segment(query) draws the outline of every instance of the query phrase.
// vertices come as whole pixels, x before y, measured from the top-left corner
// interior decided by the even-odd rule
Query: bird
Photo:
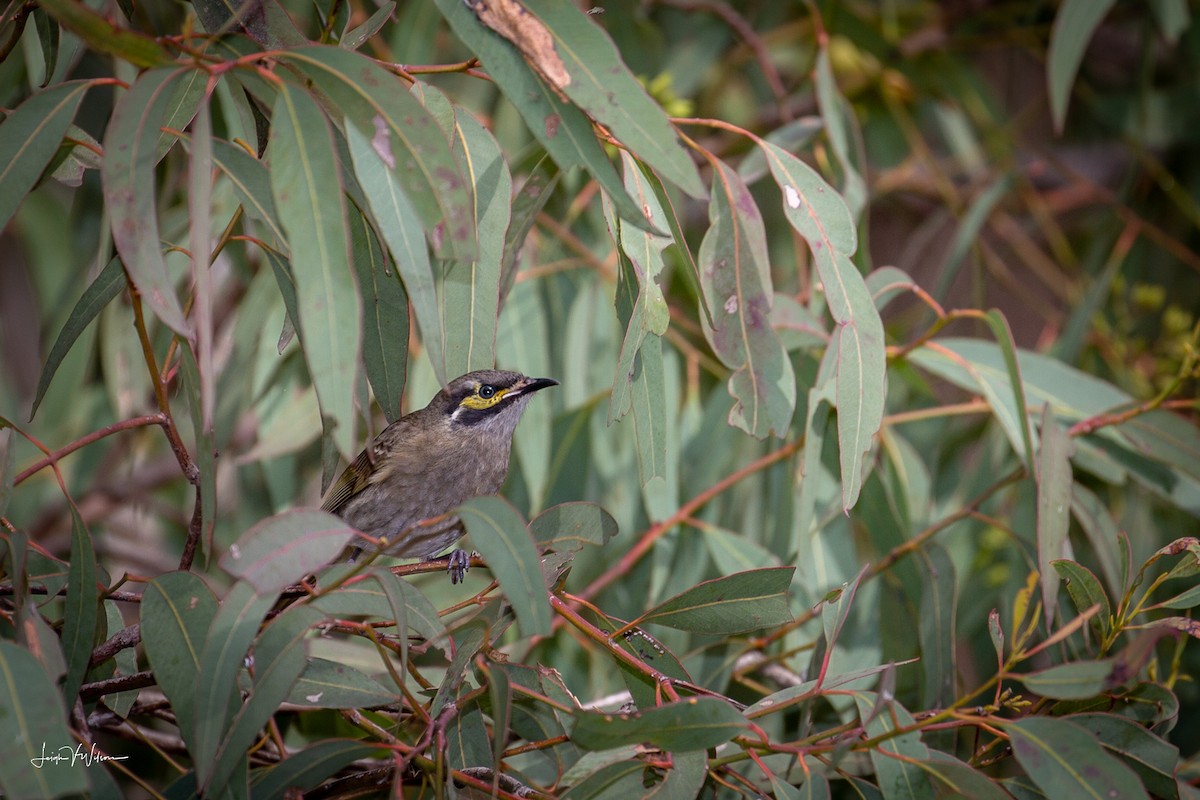
[[[381,551],[398,557],[432,559],[465,534],[462,521],[448,513],[472,497],[497,493],[508,474],[513,433],[533,393],[559,383],[551,378],[531,378],[514,371],[480,370],[453,379],[423,408],[406,414],[383,429],[331,485],[320,506],[363,534],[386,541]],[[448,567],[452,583],[460,583],[470,563],[464,550],[455,550],[449,558]],[[353,541],[340,560],[354,560],[371,544],[360,538]]]

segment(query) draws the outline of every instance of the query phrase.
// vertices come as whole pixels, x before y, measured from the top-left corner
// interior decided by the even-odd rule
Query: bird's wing
[[[385,476],[379,468],[380,461],[389,455],[404,432],[409,426],[407,418],[402,418],[391,425],[382,432],[371,445],[364,449],[342,473],[328,491],[321,505],[322,510],[338,515],[352,499],[370,485]]]

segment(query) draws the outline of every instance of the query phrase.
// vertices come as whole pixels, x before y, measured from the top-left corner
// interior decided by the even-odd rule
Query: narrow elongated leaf
[[[1074,604],[1077,612],[1081,613],[1095,605],[1100,605],[1099,612],[1092,617],[1091,624],[1097,636],[1102,638],[1107,636],[1112,626],[1110,601],[1096,576],[1088,569],[1077,562],[1062,559],[1051,561],[1051,565],[1066,585],[1066,589]]]
[[[804,700],[818,696],[825,691],[855,684],[897,667],[915,663],[917,658],[906,661],[874,666],[836,675],[828,676],[823,681],[811,680],[776,692],[748,707],[745,712],[747,718],[751,719],[785,710]]]
[[[1088,798],[1092,800],[1107,800],[1114,797],[1136,800],[1149,797],[1137,776],[1125,765],[1105,752],[1098,742],[1084,729],[1070,721],[1040,716],[1032,716],[1005,725],[1015,757],[1027,774],[1048,797]]]
[[[556,87],[593,118],[603,124],[635,154],[663,177],[692,197],[701,198],[705,192],[698,171],[680,142],[664,111],[647,93],[645,89],[623,62],[613,42],[604,31],[573,5],[541,0],[526,0],[524,12],[541,24],[550,38],[552,58],[556,56],[564,78],[555,80]]]
[[[668,470],[667,433],[667,415],[664,399],[666,395],[662,343],[661,336],[647,335],[639,351],[631,386],[632,404],[638,450],[638,460],[640,483],[645,487],[652,479],[664,479]]]
[[[276,247],[284,247],[287,242],[275,205],[270,183],[270,173],[265,165],[240,147],[217,138],[214,142],[213,160],[230,181],[248,216],[264,224],[273,235]]]
[[[5,154],[6,163],[0,166],[0,230],[4,229],[57,151],[90,84],[86,81],[68,81],[34,94],[9,114],[0,125],[0,152]]]
[[[1174,798],[1179,796],[1176,780],[1176,771],[1179,765],[1179,752],[1177,747],[1157,736],[1141,724],[1133,720],[1113,714],[1097,713],[1073,714],[1069,719],[1089,732],[1107,749],[1117,755],[1138,774],[1147,790],[1155,797]]]
[[[841,329],[838,337],[836,390],[843,510],[847,510],[856,503],[862,485],[865,455],[881,425],[886,391],[885,341],[881,319],[861,274],[848,257],[857,247],[857,232],[845,203],[821,177],[806,164],[775,145],[760,141],[772,173],[782,192],[785,216],[810,247],[832,316]]]
[[[315,100],[304,91],[284,82],[280,87],[272,119],[270,151],[272,192],[290,246],[292,273],[296,284],[300,329],[304,353],[321,408],[339,452],[349,461],[355,451],[353,388],[360,347],[361,306],[349,260],[349,240],[340,179],[328,121]]]
[[[63,695],[69,706],[73,704],[88,668],[99,619],[99,589],[97,585],[97,561],[90,534],[74,503],[69,503],[72,523],[68,587],[62,637],[62,648],[67,660],[68,669],[63,688]]]
[[[511,216],[512,179],[500,148],[490,133],[468,112],[464,110],[457,113],[454,139],[456,147],[461,147],[465,174],[472,188],[473,212],[479,239],[477,257],[472,260],[452,260],[445,262],[441,271],[440,304],[445,311],[442,321],[444,372],[449,377],[493,367],[496,361],[496,334],[499,311],[501,268],[505,239]]]
[[[396,701],[397,694],[360,670],[345,664],[313,656],[308,660],[303,672],[291,688],[287,696],[288,703],[310,708],[358,708],[382,705]]]
[[[112,55],[140,67],[153,67],[170,64],[173,60],[168,52],[153,38],[126,28],[117,27],[108,19],[84,3],[73,0],[45,0],[39,2],[39,7],[45,10],[62,26],[79,36],[92,50]]]
[[[607,511],[598,505],[586,502],[569,502],[550,507],[532,519],[529,524],[529,529],[540,546],[549,547],[561,551],[577,551],[588,545],[604,545],[619,532],[617,523]]]
[[[409,324],[408,299],[402,283],[390,264],[366,217],[360,213],[352,212],[352,262],[357,273],[363,311],[363,354],[367,377],[377,400],[389,423],[399,418],[407,368]]]
[[[645,613],[636,623],[655,622],[674,628],[712,635],[728,635],[787,623],[792,620],[787,600],[787,593],[795,567],[776,567],[743,572],[703,582],[679,594]]]
[[[698,256],[701,288],[712,320],[703,319],[705,333],[717,356],[734,371],[729,380],[729,391],[735,402],[729,414],[729,422],[761,439],[773,432],[779,436],[787,430],[796,403],[796,384],[790,359],[770,322],[773,293],[765,231],[761,215],[747,186],[736,172],[718,159],[713,159],[714,179],[709,209],[710,226],[702,242]]]
[[[922,741],[919,733],[914,731],[890,736],[870,751],[871,762],[875,767],[879,788],[886,800],[905,798],[916,800],[933,796],[928,776],[915,762],[929,760],[931,751]],[[914,725],[914,719],[906,709],[895,701],[884,701],[886,706],[878,713],[872,714],[881,698],[870,692],[854,692],[854,697],[861,719],[868,720],[864,726],[869,737],[885,736],[900,728],[906,728]]]
[[[187,70],[155,69],[144,73],[118,100],[105,135],[102,177],[105,201],[109,212],[114,242],[130,277],[143,299],[163,322],[179,334],[190,338],[192,330],[185,319],[164,259],[159,230],[154,173],[159,154],[160,129],[166,122],[180,82],[188,78]]]
[[[337,516],[315,509],[295,508],[263,520],[246,531],[221,559],[221,566],[232,575],[244,580],[260,594],[274,593],[330,562],[357,533]]]
[[[442,257],[470,260],[476,256],[476,234],[469,186],[443,132],[433,117],[398,78],[365,56],[335,47],[300,47],[288,51],[284,60],[295,65],[329,97],[360,135],[368,139],[389,175],[400,184],[432,239],[435,252]]]
[[[1057,132],[1062,133],[1071,89],[1088,44],[1098,26],[1115,3],[1115,0],[1066,0],[1059,9],[1053,25],[1047,56],[1047,80],[1052,117]]]
[[[672,764],[663,781],[646,795],[647,800],[692,800],[698,797],[706,779],[708,770],[707,751],[699,750],[692,752],[673,752],[672,757]]]
[[[537,78],[518,52],[511,44],[487,28],[461,0],[437,0],[438,7],[457,36],[480,58],[499,89],[520,113],[530,131],[564,172],[574,166],[584,167],[613,202],[621,218],[643,228],[649,226],[637,205],[623,187],[621,180],[596,136],[590,119],[576,106],[560,98],[550,86]]]
[[[498,581],[514,611],[525,636],[546,635],[550,633],[550,611],[537,550],[521,516],[508,502],[498,497],[479,497],[467,501],[455,511],[463,521],[473,545],[483,556]]]
[[[1073,450],[1070,438],[1056,422],[1048,404],[1044,407],[1041,434],[1041,450],[1038,463],[1037,522],[1038,562],[1046,624],[1051,627],[1057,608],[1057,598],[1060,581],[1058,572],[1052,568],[1052,562],[1066,556],[1067,540],[1070,517],[1072,475],[1070,457]]]
[[[746,729],[747,723],[742,714],[728,702],[714,697],[693,698],[655,707],[633,714],[609,714],[581,711],[576,712],[576,722],[571,735],[573,743],[587,750],[606,750],[634,743],[649,743],[670,752],[688,752],[705,749],[723,744]]]
[[[216,760],[217,765],[205,790],[216,797],[225,788],[242,754],[255,743],[262,728],[287,696],[306,666],[307,656],[304,638],[309,629],[323,621],[323,614],[308,606],[294,606],[275,618],[259,638],[254,649],[254,681],[250,695],[234,717],[221,745]]]
[[[930,750],[931,758],[916,764],[953,795],[974,800],[1010,800],[1010,795],[983,773],[941,751]]]
[[[200,656],[198,675],[192,687],[195,699],[195,716],[193,734],[189,742],[189,750],[195,761],[198,782],[203,788],[217,770],[219,747],[240,700],[237,675],[244,668],[243,661],[262,619],[274,601],[274,596],[257,594],[248,582],[240,581],[232,586],[221,603],[209,627]],[[236,760],[246,758],[243,752]]]
[[[818,54],[815,72],[815,82],[819,107],[831,148],[842,171],[841,193],[854,220],[860,219],[867,203],[868,195],[866,183],[856,165],[857,155],[854,151],[854,141],[862,135],[852,136],[853,127],[857,125],[855,116],[846,99],[838,89],[831,64],[829,48],[823,47]]]
[[[1111,658],[1093,661],[1085,661],[1062,664],[1032,673],[1021,675],[1020,680],[1032,691],[1047,697],[1063,700],[1075,700],[1095,697],[1111,687],[1114,679],[1114,662]]]
[[[126,286],[126,277],[119,258],[113,257],[79,299],[55,341],[48,356],[40,377],[29,419],[34,416],[59,366],[81,334],[111,300],[117,296]]]
[[[256,771],[252,789],[255,797],[284,797],[289,790],[297,789],[303,792],[314,788],[344,767],[360,759],[368,758],[380,750],[366,742],[351,740],[327,740],[318,742],[291,756],[269,769]]]
[[[9,753],[0,760],[0,785],[12,800],[33,800],[87,792],[89,786],[85,769],[69,769],[76,742],[65,722],[67,718],[66,706],[52,678],[31,652],[13,642],[0,640],[0,705],[5,711],[0,716],[0,734]],[[38,759],[65,756],[66,765],[53,761],[43,762]]]
[[[439,380],[444,385],[452,376],[445,375],[442,330],[442,310],[438,300],[433,270],[425,240],[420,228],[416,211],[398,179],[388,170],[368,138],[351,125],[347,127],[347,140],[356,176],[403,282],[421,333],[421,338]]]
[[[944,548],[936,544],[931,544],[922,549],[920,556],[925,572],[921,595],[919,636],[921,648],[921,663],[924,674],[922,705],[928,708],[943,708],[951,706],[957,696],[956,677],[958,672],[956,663],[955,644],[957,595],[957,580],[953,560]]]
[[[143,597],[140,620],[143,646],[157,681],[170,702],[185,742],[191,743],[196,722],[195,689],[201,665],[200,659],[208,629],[217,609],[217,602],[211,591],[197,575],[189,572],[173,572],[157,577],[148,584]]]

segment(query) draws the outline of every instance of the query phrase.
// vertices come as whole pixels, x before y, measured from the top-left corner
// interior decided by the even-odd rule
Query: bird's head
[[[480,432],[499,433],[505,432],[511,435],[528,401],[536,391],[559,383],[551,378],[531,378],[516,372],[497,370],[483,370],[466,374],[451,381],[430,404],[441,409],[453,428],[476,430]]]

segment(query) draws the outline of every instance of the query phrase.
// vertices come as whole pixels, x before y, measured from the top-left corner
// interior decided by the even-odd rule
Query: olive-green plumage
[[[532,378],[510,371],[482,370],[455,378],[422,409],[406,414],[383,430],[330,487],[321,508],[337,515],[362,533],[394,542],[385,549],[391,555],[413,558],[433,558],[464,534],[461,523],[456,516],[428,526],[417,523],[444,515],[471,497],[498,492],[508,472],[513,431],[534,392],[558,383],[550,378]],[[459,580],[467,559],[460,556],[451,560],[452,579]],[[357,540],[350,557],[372,546],[363,540]]]

